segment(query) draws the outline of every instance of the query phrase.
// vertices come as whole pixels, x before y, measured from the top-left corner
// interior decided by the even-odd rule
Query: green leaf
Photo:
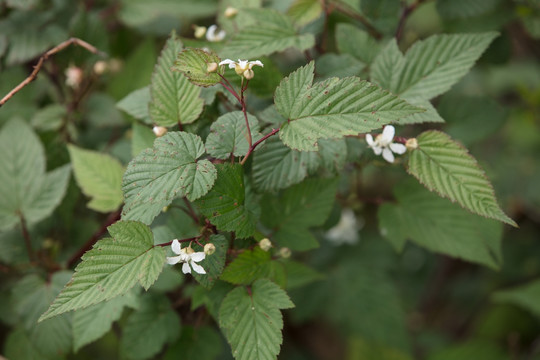
[[[221,164],[216,166],[218,175],[216,183],[214,187],[209,193],[198,200],[196,204],[199,209],[208,219],[213,224],[220,230],[225,231],[234,231],[237,238],[246,238],[250,236],[254,233],[259,210],[257,205],[246,193],[243,176],[243,167],[238,164],[234,165],[228,164]]]
[[[365,64],[370,64],[374,59],[380,49],[379,43],[365,31],[360,29],[356,26],[346,23],[339,23],[336,27],[336,44],[338,49],[341,54],[349,54],[360,60]]]
[[[320,17],[323,13],[323,8],[321,2],[317,0],[295,0],[291,5],[287,11],[287,15],[292,18],[296,26],[302,27],[312,22]]]
[[[213,52],[207,52],[201,49],[193,48],[188,48],[179,53],[172,69],[183,73],[194,85],[206,87],[213,86],[221,81],[219,74],[223,74],[223,70],[221,66],[219,66],[216,72],[208,72],[208,65],[211,63],[218,63],[222,60]]]
[[[487,0],[479,1],[457,0],[437,0],[436,4],[437,10],[441,17],[447,19],[466,18],[479,16],[489,12],[493,11],[500,2],[500,0]]]
[[[440,195],[458,203],[466,209],[476,214],[501,221],[513,226],[518,225],[504,213],[497,203],[492,186],[486,177],[484,172],[479,166],[476,160],[468,153],[466,149],[442,132],[436,131],[427,131],[418,136],[418,148],[411,152],[408,164],[408,172],[415,177],[430,190],[436,192]]]
[[[68,148],[73,166],[74,174],[78,184],[85,195],[93,199],[86,205],[91,209],[101,212],[107,213],[118,209],[123,202],[122,185],[122,177],[124,172],[124,168],[120,162],[109,155],[79,148],[73,145],[68,145]]]
[[[58,104],[54,104],[45,107],[36,113],[32,119],[31,123],[34,128],[41,131],[56,131],[62,126],[63,120],[67,113],[66,106]]]
[[[518,306],[527,310],[534,314],[536,317],[540,317],[540,303],[537,301],[540,297],[540,280],[537,279],[527,284],[511,288],[511,289],[497,291],[492,296],[493,301],[500,303],[509,303]]]
[[[100,338],[111,329],[112,323],[116,321],[121,317],[124,307],[128,306],[135,309],[138,305],[137,300],[133,293],[128,294],[114,298],[109,301],[93,305],[75,312],[73,316],[73,336],[74,340],[73,347],[73,351],[76,352],[84,346]]]
[[[374,61],[371,76],[372,81],[380,85],[384,88],[408,100],[429,100],[447,91],[466,74],[497,35],[494,31],[485,33],[471,34],[434,35],[425,40],[415,42],[403,58],[397,47],[395,39],[390,42]]]
[[[168,298],[163,294],[144,294],[140,299],[140,306],[135,312],[131,314],[123,328],[123,332],[120,345],[122,353],[130,359],[147,359],[157,354],[166,343],[171,343],[179,337],[180,333],[180,320],[179,316],[172,308]]]
[[[267,9],[243,9],[241,12],[252,19],[251,23],[240,30],[227,45],[223,50],[223,57],[228,58],[237,59],[235,58],[252,59],[261,56],[269,55],[276,52],[280,52],[292,47],[299,51],[303,51],[314,46],[315,42],[314,36],[310,33],[302,34],[297,33],[290,18],[282,14],[275,10],[266,8]]]
[[[116,105],[119,109],[123,111],[137,119],[142,121],[148,124],[152,124],[150,117],[148,106],[151,100],[150,89],[151,87],[147,86],[134,91],[133,91],[119,101]]]
[[[261,202],[262,206],[262,213],[261,220],[265,226],[272,230],[272,239],[282,246],[286,246],[294,250],[306,250],[317,246],[317,241],[313,242],[311,237],[307,231],[309,227],[322,225],[326,220],[333,206],[337,187],[337,179],[309,179],[301,183],[290,187],[277,196],[268,194],[264,196]]]
[[[217,175],[214,165],[207,160],[198,160],[204,153],[204,146],[199,136],[183,132],[170,132],[155,140],[153,149],[147,149],[130,162],[124,175],[122,188],[124,192],[125,200],[123,215],[124,219],[134,219],[149,223],[157,216],[163,207],[169,205],[175,197],[185,196],[191,201],[199,198],[207,193],[213,185]]]
[[[441,99],[438,105],[438,110],[441,115],[447,122],[447,126],[446,131],[449,135],[463,143],[469,145],[484,139],[493,134],[501,128],[508,115],[508,110],[492,99],[487,97],[470,97],[454,94],[446,94]]]
[[[223,235],[219,234],[210,236],[208,243],[213,243],[216,249],[214,253],[210,255],[206,255],[204,260],[198,263],[200,265],[206,270],[206,274],[199,274],[195,272],[192,273],[193,277],[204,287],[208,289],[212,288],[215,282],[220,276],[223,271],[225,264],[226,257],[229,246],[228,240]],[[196,251],[203,251],[203,248],[195,244],[194,249]]]
[[[77,267],[72,279],[66,286],[47,311],[38,319],[41,321],[69,311],[87,307],[102,301],[127,293],[138,281],[146,290],[153,284],[161,272],[165,259],[165,252],[163,248],[154,246],[151,230],[145,225],[137,222],[129,221],[121,221],[111,225],[108,229],[112,237],[98,241],[91,250],[83,255],[82,261]]]
[[[71,271],[59,271],[54,274],[48,282],[36,275],[29,275],[20,280],[12,289],[12,301],[15,305],[15,310],[20,317],[21,323],[28,338],[35,350],[40,352],[43,358],[52,358],[70,353],[72,345],[71,315],[66,314],[43,322],[37,323],[40,314],[46,310],[50,303],[58,294],[71,276]]]
[[[322,80],[334,77],[342,78],[352,76],[357,76],[365,68],[365,64],[349,54],[338,54],[328,53],[319,57],[316,62],[317,73],[320,80]]]
[[[286,273],[287,283],[287,290],[298,288],[304,286],[313,282],[321,280],[326,277],[312,268],[307,266],[300,262],[292,261],[282,261]]]
[[[333,78],[312,85],[313,75],[313,62],[294,72],[282,81],[275,94],[275,101],[278,111],[289,120],[283,125],[279,134],[282,141],[290,148],[307,151],[318,149],[318,139],[341,138],[347,135],[354,135],[371,131],[406,116],[422,111],[391,94],[367,82],[355,77],[341,79]]]
[[[265,144],[254,153],[252,174],[254,185],[257,189],[263,192],[281,189],[300,182],[306,178],[310,172],[314,171],[319,165],[317,154],[313,152],[298,151],[284,145],[278,137],[273,137],[265,141]]]
[[[39,139],[25,122],[18,120],[13,120],[4,125],[0,133],[0,151],[3,155],[0,159],[0,199],[0,230],[8,230],[20,221],[22,215],[28,223],[36,223],[49,216],[58,205],[64,196],[68,183],[70,171],[69,166],[65,166],[45,174],[45,163],[44,150]]]
[[[213,327],[202,325],[204,326],[183,326],[180,340],[171,345],[163,357],[163,360],[176,360],[180,359],[185,360],[215,360],[224,350],[224,344],[223,339],[218,330]],[[211,343],[211,347],[207,345]]]
[[[154,123],[161,126],[172,126],[178,124],[189,124],[196,120],[202,112],[204,106],[204,102],[200,95],[201,90],[199,86],[194,85],[184,76],[180,73],[172,71],[171,68],[178,54],[182,49],[182,44],[173,33],[166,43],[155,67],[150,88],[151,100],[149,110],[150,116]]]
[[[276,285],[267,280],[258,280],[253,285],[249,292],[246,288],[240,287],[231,291],[222,302],[219,313],[219,324],[232,348],[233,357],[238,360],[269,360],[276,359],[282,340],[281,330],[283,326],[283,320],[279,309],[284,309],[294,307],[286,293]]]
[[[418,184],[408,182],[395,187],[395,193],[397,204],[383,204],[379,209],[378,214],[381,232],[393,245],[397,250],[402,251],[407,239],[429,250],[488,266],[494,269],[500,268],[502,261],[501,247],[502,235],[502,228],[501,224],[493,220],[473,216],[461,207],[431,193]]]
[[[229,159],[231,154],[237,157],[245,156],[249,149],[249,145],[247,137],[248,132],[243,112],[239,111],[234,111],[221,116],[211,125],[210,132],[206,140],[206,150],[212,156],[219,159]],[[260,139],[262,136],[259,131],[259,127],[257,118],[248,113],[248,119],[253,143]]]
[[[151,129],[136,122],[134,122],[132,126],[132,141],[131,145],[132,151],[132,157],[136,157],[144,150],[153,147],[153,144],[156,137]]]
[[[272,280],[279,280],[284,278],[285,272],[283,265],[280,263],[272,260],[270,252],[267,252],[256,246],[253,250],[247,250],[242,253],[227,266],[220,279],[235,284],[250,285],[256,280],[265,278]]]

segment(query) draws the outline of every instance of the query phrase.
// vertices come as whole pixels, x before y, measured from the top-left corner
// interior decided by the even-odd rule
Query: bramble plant
[[[512,144],[512,152],[533,158],[538,124],[517,119],[538,115],[538,81],[532,88],[515,84],[502,73],[519,69],[505,63],[494,86],[483,67],[511,61],[508,37],[537,38],[540,10],[535,2],[503,1],[293,0],[264,2],[260,0],[186,1],[87,1],[78,6],[66,1],[3,1],[1,26],[14,37],[0,35],[0,51],[5,63],[0,83],[7,95],[0,101],[0,220],[1,320],[5,325],[3,352],[8,359],[109,358],[142,359],[269,359],[472,359],[527,358],[540,354],[535,333],[540,326],[526,311],[539,315],[540,280],[500,290],[540,274],[538,261],[523,269],[516,265],[531,255],[508,250],[513,275],[506,275],[501,242],[506,233],[519,238],[517,219],[530,235],[538,232],[537,191],[520,207],[513,178],[507,178],[518,166],[502,144]],[[25,28],[16,36],[14,28],[36,13],[38,26]],[[514,315],[523,317],[519,330],[504,321]],[[473,315],[485,304],[503,311]],[[32,74],[25,79],[20,64],[35,64]],[[522,336],[504,348],[506,333]],[[540,173],[530,162],[519,169]],[[461,285],[457,275],[475,273]],[[500,327],[490,334],[488,317]],[[503,189],[498,201],[492,179]],[[157,57],[155,39],[165,40]],[[510,89],[525,98],[505,97]],[[508,108],[524,109],[507,118]],[[510,23],[522,30],[519,34],[506,27]],[[60,20],[63,13],[73,18],[69,23]],[[459,310],[469,299],[475,304]],[[522,181],[523,190],[535,183]],[[520,17],[508,17],[509,8]],[[531,65],[538,77],[540,66]]]

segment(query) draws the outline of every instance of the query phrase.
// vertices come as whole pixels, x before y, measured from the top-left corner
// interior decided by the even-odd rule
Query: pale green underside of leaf
[[[484,172],[479,166],[476,160],[468,153],[466,149],[442,132],[436,131],[426,131],[417,137],[419,147],[410,153],[408,165],[408,172],[414,176],[431,191],[435,191],[440,195],[458,203],[466,209],[476,214],[501,221],[513,226],[518,225],[504,213],[497,203],[492,186],[486,177]]]
[[[191,201],[199,198],[207,193],[213,185],[217,175],[214,165],[207,160],[196,160],[205,153],[202,141],[197,135],[183,132],[170,132],[156,140],[152,149],[147,149],[129,163],[123,179],[123,188],[125,199],[123,214],[124,219],[132,219],[147,222],[152,220],[160,211],[162,207],[171,203],[174,198],[181,196],[185,196]]]
[[[245,287],[236,288],[229,293],[223,301],[219,313],[219,324],[232,348],[233,356],[238,360],[272,360],[277,358],[282,340],[281,331],[283,327],[283,321],[280,309],[295,307],[285,292],[272,282],[263,279],[255,282],[252,287],[250,294]]]
[[[407,52],[405,56],[401,55],[395,41],[391,41],[374,62],[371,75],[372,80],[391,92],[399,95],[408,100],[429,100],[445,92],[466,74],[498,34],[494,32],[474,34],[454,34],[450,35],[442,34],[432,36],[425,40],[416,42]]]
[[[162,52],[154,69],[150,87],[151,101],[149,107],[149,111],[151,118],[155,124],[162,126],[172,126],[178,124],[189,124],[196,120],[199,116],[203,109],[204,101],[200,96],[201,88],[193,84],[180,72],[173,72],[171,69],[176,59],[178,54],[182,49],[182,44],[174,34],[168,40]]]
[[[77,311],[73,315],[73,351],[76,352],[84,346],[100,338],[111,329],[112,323],[116,321],[121,317],[124,307],[128,306],[134,308],[138,305],[134,293],[130,293],[111,299],[110,301],[99,303]]]
[[[201,49],[188,48],[179,53],[174,63],[173,70],[183,73],[193,84],[205,87],[212,86],[222,81],[218,73],[222,73],[223,69],[219,66],[217,72],[209,73],[207,69],[209,63],[218,63],[222,60],[213,52],[209,53]]]
[[[144,150],[153,147],[153,144],[156,137],[152,130],[148,127],[140,124],[135,121],[132,126],[132,134],[131,149],[132,157],[136,157]]]
[[[365,31],[352,24],[346,23],[339,23],[336,27],[336,44],[338,49],[341,54],[349,54],[360,60],[366,64],[370,64],[377,54],[380,49],[378,42]]]
[[[318,164],[318,158],[316,152],[301,152],[284,145],[278,137],[273,137],[265,142],[264,146],[260,148],[254,153],[252,174],[254,185],[259,191],[263,192],[281,189],[300,182],[306,178],[310,172],[317,168]]]
[[[20,216],[23,216],[28,223],[35,223],[49,216],[63,198],[67,187],[71,167],[67,165],[45,174],[45,162],[44,151],[39,139],[28,125],[21,120],[13,120],[4,125],[0,133],[0,150],[2,154],[0,162],[0,200],[0,230],[8,230],[19,222]]]
[[[244,27],[239,32],[227,45],[222,52],[223,57],[235,59],[239,58],[246,59],[253,59],[260,56],[269,55],[276,52],[280,52],[292,47],[300,51],[303,51],[315,45],[315,37],[311,34],[297,34],[290,18],[272,9],[246,9],[242,11],[253,19],[254,23]]]
[[[79,148],[73,145],[68,145],[68,148],[73,167],[75,178],[79,186],[85,195],[93,199],[87,204],[89,208],[97,211],[106,213],[116,210],[123,203],[122,180],[124,169],[121,163],[110,155]]]
[[[288,146],[294,149],[309,151],[318,150],[317,142],[320,139],[341,138],[347,135],[356,135],[380,128],[384,125],[423,110],[411,105],[374,85],[355,77],[341,79],[333,78],[311,85],[313,74],[311,63],[293,72],[289,77],[282,81],[275,94],[276,107],[281,114],[289,120],[282,128],[279,134],[282,141]]]
[[[246,191],[243,178],[243,170],[241,165],[222,164],[217,166],[218,171],[217,180],[213,189],[206,195],[198,200],[196,204],[199,209],[208,219],[213,224],[220,230],[225,231],[234,231],[237,238],[246,238],[250,236],[254,233],[259,210],[257,204],[250,201],[250,198],[246,198]]]
[[[307,25],[321,16],[323,12],[323,8],[321,2],[317,0],[295,0],[292,4],[287,11],[287,15],[293,20],[296,26],[301,27]]]
[[[148,107],[151,100],[150,90],[149,86],[136,90],[132,92],[119,101],[116,105],[119,109],[123,111],[137,119],[149,124],[153,123],[151,122]]]
[[[448,255],[484,265],[497,269],[502,265],[501,245],[502,237],[502,225],[494,220],[473,216],[468,212],[457,205],[439,197],[423,188],[417,183],[407,183],[399,185],[395,190],[398,204],[383,204],[378,211],[381,232],[393,245],[397,250],[401,251],[407,239],[432,251]]]
[[[533,313],[538,318],[540,318],[540,304],[538,300],[540,297],[540,280],[538,279],[525,285],[520,286],[505,290],[498,291],[492,295],[493,301],[503,303],[509,303],[523,308]]]
[[[107,228],[112,237],[98,241],[91,250],[82,257],[82,261],[77,267],[72,279],[61,292],[47,311],[38,319],[41,321],[66,312],[86,307],[115,297],[127,293],[138,281],[146,290],[153,284],[161,272],[165,259],[165,252],[163,248],[153,246],[153,236],[151,230],[144,224],[131,221],[121,221]]]
[[[247,137],[248,132],[243,112],[239,111],[234,111],[221,116],[211,125],[210,132],[206,140],[206,150],[212,156],[219,159],[228,159],[232,154],[237,157],[246,155],[249,149],[249,145]],[[248,113],[248,120],[250,127],[252,138],[252,144],[262,137],[259,131],[259,126],[257,118]]]

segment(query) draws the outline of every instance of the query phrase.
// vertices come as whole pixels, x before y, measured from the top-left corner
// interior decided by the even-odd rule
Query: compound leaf
[[[165,259],[165,250],[161,247],[155,247],[151,230],[144,224],[132,221],[121,221],[111,225],[108,229],[112,238],[103,239],[97,242],[92,249],[83,255],[82,262],[78,265],[72,278],[45,313],[38,319],[41,321],[66,312],[86,307],[115,297],[124,294],[138,282],[146,289],[153,284],[161,272]]]

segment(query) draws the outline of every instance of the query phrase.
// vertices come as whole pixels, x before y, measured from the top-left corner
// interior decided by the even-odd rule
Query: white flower
[[[193,250],[189,245],[187,248],[181,249],[181,245],[176,238],[172,243],[171,248],[174,253],[178,255],[173,257],[167,257],[167,264],[172,265],[179,263],[183,263],[182,267],[182,271],[184,274],[191,273],[191,267],[196,272],[200,274],[207,274],[203,267],[195,263],[204,260],[205,256],[205,252],[194,252]]]
[[[206,39],[211,42],[217,42],[221,41],[225,38],[226,34],[227,33],[223,30],[216,31],[218,29],[217,25],[211,25],[206,32]]]
[[[392,141],[394,137],[395,132],[395,128],[391,125],[387,125],[384,129],[382,134],[377,135],[375,139],[369,134],[366,135],[366,140],[368,144],[373,150],[376,155],[382,155],[385,160],[391,163],[395,162],[393,153],[400,154],[404,154],[407,149],[405,145],[398,143],[393,143]]]
[[[337,225],[328,230],[325,235],[327,239],[338,245],[346,243],[351,244],[356,244],[359,240],[359,236],[358,231],[363,225],[362,223],[358,224],[357,218],[354,213],[351,209],[343,209],[341,215],[340,220]]]
[[[228,65],[230,69],[235,69],[235,71],[238,75],[243,76],[248,75],[248,77],[252,78],[252,67],[255,65],[262,67],[264,67],[263,63],[258,60],[252,61],[244,60],[240,60],[240,59],[236,62],[230,59],[227,59],[220,62],[219,65]]]

